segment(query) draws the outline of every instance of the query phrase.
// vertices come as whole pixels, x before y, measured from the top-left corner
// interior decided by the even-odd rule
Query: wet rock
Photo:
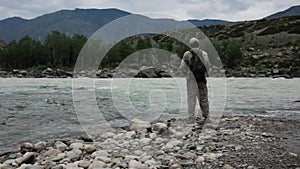
[[[14,74],[19,74],[20,70],[16,69],[13,69],[12,72]]]
[[[84,145],[83,150],[86,151],[86,152],[91,154],[92,153],[96,151],[96,147],[93,145]]]
[[[21,150],[24,152],[32,151],[34,148],[34,146],[30,143],[23,143],[22,147],[21,145]]]
[[[54,145],[54,149],[55,148],[61,151],[65,151],[67,147],[67,145],[61,141],[56,141]]]
[[[144,66],[142,67],[141,67],[139,72],[138,73],[135,77],[148,78],[159,78],[163,77],[159,74],[159,70],[151,66],[147,67],[149,66]]]
[[[18,73],[24,76],[27,76],[28,74],[29,73],[25,70],[20,70]]]
[[[64,78],[68,77],[72,77],[74,75],[70,72],[69,72],[59,69],[57,69],[56,72],[57,77]]]
[[[99,78],[112,78],[113,75],[110,73],[104,70],[100,70],[96,72],[96,76]]]
[[[34,145],[34,149],[37,149],[35,150],[40,151],[46,148],[47,144],[47,142],[40,141],[42,142],[39,142]]]
[[[0,71],[0,77],[6,77],[7,76],[7,72],[5,71]]]
[[[26,164],[30,164],[34,162],[35,158],[36,155],[38,155],[34,152],[28,152],[24,154],[23,157],[21,157],[17,159],[16,158],[16,163],[20,165],[25,163]]]
[[[44,76],[44,77],[48,75],[48,76],[51,75],[53,76],[57,73],[50,68],[48,68],[46,69],[45,70],[41,72],[42,76]]]
[[[153,125],[152,128],[153,131],[158,133],[159,134],[160,134],[166,131],[168,127],[167,124],[163,123],[157,123]]]
[[[93,139],[89,137],[84,136],[80,136],[79,139],[79,140],[83,140],[85,142],[93,142]]]
[[[132,130],[139,131],[144,130],[148,128],[151,128],[151,124],[148,122],[137,119],[133,119],[130,124],[129,129]]]

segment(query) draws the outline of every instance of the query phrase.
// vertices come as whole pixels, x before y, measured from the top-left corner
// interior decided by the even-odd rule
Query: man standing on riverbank
[[[208,70],[210,66],[210,62],[208,56],[206,52],[200,49],[200,43],[198,39],[196,38],[191,38],[189,42],[189,44],[190,50],[189,50],[184,53],[180,68],[185,74],[187,82],[187,97],[188,107],[189,119],[193,122],[195,121],[196,117],[195,109],[197,97],[201,109],[202,111],[202,116],[205,120],[208,118],[209,112],[209,108],[207,84],[206,75]],[[190,70],[186,69],[185,66],[186,64]]]

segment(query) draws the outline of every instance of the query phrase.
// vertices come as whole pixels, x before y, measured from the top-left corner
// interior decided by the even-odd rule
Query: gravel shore
[[[293,168],[300,169],[300,124],[298,120],[291,120],[266,117],[248,116],[224,116],[218,125],[207,125],[198,118],[195,125],[182,125],[181,120],[172,119],[165,122],[157,122],[152,124],[138,120],[134,120],[127,128],[120,129],[110,132],[102,133],[100,137],[93,140],[86,137],[74,138],[63,138],[32,143],[24,143],[17,152],[9,152],[0,154],[0,169],[20,168],[21,169],[90,169],[109,168],[156,169],[203,168],[222,168],[226,169],[239,168],[253,169],[258,168]]]

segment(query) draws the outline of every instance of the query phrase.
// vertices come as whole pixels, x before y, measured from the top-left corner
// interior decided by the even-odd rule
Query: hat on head
[[[199,40],[197,38],[193,37],[194,38],[191,38],[189,42],[189,46],[192,48],[198,48],[200,44]]]

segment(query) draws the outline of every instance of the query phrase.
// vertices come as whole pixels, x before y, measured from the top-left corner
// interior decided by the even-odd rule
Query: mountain
[[[66,10],[62,10],[52,13],[43,15],[33,19],[27,20],[18,17],[8,18],[0,21],[0,38],[8,42],[14,40],[18,40],[26,35],[38,40],[43,40],[47,34],[53,30],[57,30],[66,34],[71,35],[77,33],[84,35],[88,37],[90,36],[100,28],[106,24],[114,20],[124,16],[130,15],[130,13],[122,10],[111,8],[113,9],[84,9]],[[141,15],[137,15],[138,19],[143,22],[143,27],[147,27],[147,25],[157,28],[164,27],[171,27],[178,28],[182,27],[187,24],[184,22],[178,21],[171,19],[151,19],[147,17]],[[188,20],[193,24],[197,26],[206,25],[226,23],[226,21],[218,20]]]
[[[300,15],[300,5],[296,5],[298,6],[293,6],[286,10],[279,12],[276,13],[266,17],[267,18],[277,18],[287,16],[293,16]]]
[[[213,25],[224,24],[228,23],[228,21],[222,20],[210,19],[198,20],[192,19],[194,20],[188,20],[188,21],[197,26],[208,25]]]
[[[26,20],[19,18],[11,18],[5,19],[0,21],[0,38],[6,41],[17,40],[27,35],[28,35],[36,39],[42,40],[49,33],[53,30],[58,30],[64,33],[71,35],[77,33],[89,36],[101,27],[111,21],[116,19],[130,14],[130,13],[116,9],[77,9],[73,10],[62,10],[52,13],[41,16],[30,20]]]
[[[2,20],[1,19],[0,25],[1,27],[6,26],[12,26],[19,25],[26,22],[27,20],[24,19],[19,17],[11,17],[13,18],[9,18]]]
[[[84,35],[88,37],[90,36],[100,28],[106,24],[114,20],[124,16],[130,15],[132,13],[113,8],[108,9],[84,9],[66,10],[62,10],[55,12],[43,15],[33,19],[28,20],[18,17],[8,18],[0,21],[0,39],[9,42],[13,40],[18,40],[26,35],[38,40],[44,40],[45,36],[54,30],[57,30],[64,33],[68,35],[72,35],[76,33]],[[137,19],[142,22],[136,25],[145,28],[152,28],[158,29],[162,28],[162,32],[165,28],[179,28],[186,27],[186,21],[178,21],[171,19],[153,19],[140,15],[136,15]],[[228,23],[228,21],[211,19],[199,20],[194,19],[192,20],[187,20],[191,23],[197,26],[210,25],[216,25]],[[279,12],[269,16],[266,18],[274,18],[283,16],[296,15],[300,15],[300,6],[294,6],[284,11]]]

